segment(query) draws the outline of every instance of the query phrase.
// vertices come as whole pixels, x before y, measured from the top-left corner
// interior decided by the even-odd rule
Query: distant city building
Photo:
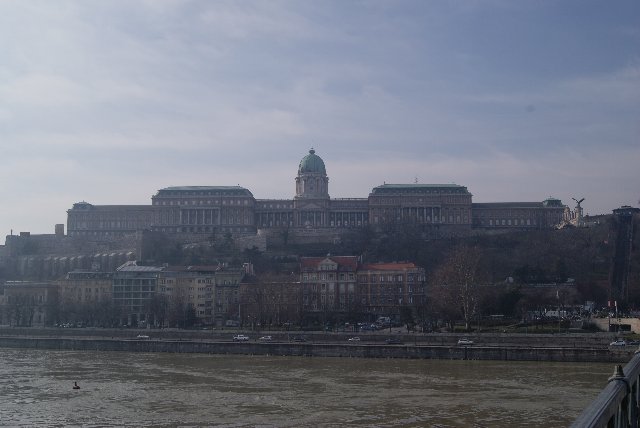
[[[357,290],[360,303],[368,313],[383,315],[400,314],[400,307],[404,306],[412,308],[424,309],[425,299],[425,270],[412,263],[376,263],[359,266],[357,274],[358,281]]]
[[[31,327],[40,327],[52,325],[55,321],[55,314],[58,304],[58,288],[56,284],[52,282],[10,281],[6,281],[0,295],[0,324],[5,325]]]
[[[308,315],[315,314],[318,320],[325,318],[329,315],[341,314],[345,317],[354,317],[399,316],[401,307],[406,306],[417,312],[424,304],[425,270],[409,262],[360,264],[356,256],[328,256],[326,257],[301,257],[301,273],[302,311]]]
[[[302,312],[311,312],[323,314],[330,312],[353,312],[360,309],[356,297],[356,274],[358,266],[358,258],[354,256],[329,256],[325,257],[302,257],[300,262],[302,297]]]
[[[465,186],[453,184],[384,184],[373,188],[367,198],[329,198],[329,180],[324,162],[312,149],[301,159],[295,179],[295,195],[293,199],[256,199],[248,189],[238,186],[180,186],[161,189],[152,197],[151,205],[94,205],[84,201],[76,203],[68,210],[67,229],[69,236],[84,236],[107,239],[146,230],[160,231],[170,234],[194,234],[231,233],[237,235],[255,235],[259,230],[284,229],[335,232],[368,225],[376,226],[393,223],[418,224],[448,233],[464,233],[472,228],[489,229],[510,228],[531,229],[552,227],[562,221],[565,207],[560,200],[551,198],[537,202],[472,203],[472,196]]]
[[[60,302],[62,305],[69,304],[77,304],[98,303],[107,301],[111,301],[113,274],[112,272],[80,271],[71,271],[62,279],[57,282],[59,288]]]
[[[114,305],[121,309],[123,317],[122,324],[136,327],[142,322],[154,322],[147,318],[151,311],[151,304],[157,290],[159,277],[163,269],[162,267],[148,266],[139,266],[134,262],[128,262],[118,268],[113,274],[113,280],[112,297]]]
[[[179,306],[175,308],[167,307],[165,318],[166,323],[171,324],[172,318],[179,318],[175,315],[184,315],[170,313],[175,311],[182,312],[187,308],[191,308],[196,319],[206,324],[211,324],[212,320],[216,270],[219,270],[218,266],[174,266],[164,268],[159,275],[157,292],[166,298],[166,302],[171,306]],[[158,324],[163,324],[163,320],[154,320]]]
[[[240,268],[230,268],[226,267],[216,271],[215,295],[213,303],[214,305],[212,316],[212,322],[221,327],[225,321],[232,319],[238,319],[240,315],[240,285],[245,275],[245,270]]]
[[[472,203],[473,217],[473,227],[477,229],[495,229],[499,228],[518,229],[537,229],[552,228],[561,224],[567,215],[567,207],[563,205],[559,199],[549,198],[541,202],[513,202],[491,203]]]
[[[166,326],[183,325],[188,322],[206,325],[217,324],[221,325],[226,319],[237,319],[239,304],[239,285],[246,272],[243,268],[230,268],[219,266],[140,266],[135,262],[128,262],[117,269],[113,276],[113,303],[121,309],[123,317],[122,323],[134,326],[150,324],[151,325]],[[194,319],[188,320],[189,311]]]

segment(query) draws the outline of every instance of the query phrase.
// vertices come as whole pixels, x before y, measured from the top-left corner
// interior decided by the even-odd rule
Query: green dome
[[[309,150],[309,154],[304,157],[300,162],[299,167],[298,174],[305,173],[317,173],[321,174],[326,175],[326,171],[324,162],[320,157],[315,154],[315,150],[313,148]]]

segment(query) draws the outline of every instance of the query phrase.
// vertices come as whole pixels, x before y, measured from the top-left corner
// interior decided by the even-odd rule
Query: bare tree
[[[26,326],[30,327],[32,325],[33,319],[36,309],[35,299],[32,295],[25,293],[16,293],[11,296],[9,310],[10,323],[15,326]]]
[[[482,265],[482,253],[479,248],[463,245],[453,248],[444,262],[434,273],[433,278],[434,290],[439,291],[434,293],[434,297],[444,299],[444,304],[451,305],[450,310],[458,307],[465,323],[465,329],[469,329],[473,318],[477,312],[480,299],[480,285],[486,281],[486,275]]]
[[[173,295],[170,299],[169,304],[167,312],[167,320],[170,327],[183,327],[187,324],[189,316],[188,312],[189,308],[186,297],[182,292],[177,293],[179,294]]]
[[[146,302],[145,306],[145,310],[147,314],[149,320],[151,320],[155,326],[164,327],[169,311],[170,306],[170,302],[169,298],[165,295],[160,293],[154,293],[151,299]]]
[[[248,317],[264,326],[280,325],[285,322],[297,319],[297,315],[300,303],[299,284],[292,275],[270,273],[266,273],[255,277],[241,290],[242,294],[240,298],[242,305],[243,319]]]

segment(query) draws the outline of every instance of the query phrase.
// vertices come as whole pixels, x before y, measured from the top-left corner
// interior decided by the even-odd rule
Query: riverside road
[[[493,334],[487,333],[467,335],[440,333],[405,333],[400,330],[359,333],[292,332],[268,331],[148,329],[116,329],[16,328],[0,328],[0,346],[24,348],[123,351],[266,355],[384,358],[453,359],[542,361],[604,362],[626,362],[637,347],[612,347],[608,345],[616,337],[610,333],[568,334]],[[233,336],[240,333],[249,336],[248,340],[234,341]],[[470,339],[472,344],[458,344],[459,339]]]

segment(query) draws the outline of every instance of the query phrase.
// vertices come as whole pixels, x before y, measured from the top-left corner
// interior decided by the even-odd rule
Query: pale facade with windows
[[[424,303],[425,270],[412,263],[393,263],[359,264],[356,256],[328,256],[323,258],[305,257],[301,258],[301,282],[303,311],[315,313],[331,312],[359,314],[393,315],[399,314],[401,306],[417,307]]]
[[[240,268],[230,268],[218,266],[181,266],[179,267],[166,267],[160,275],[158,291],[170,301],[177,302],[193,309],[198,323],[206,325],[219,324],[228,319],[236,319],[239,302],[239,285],[244,275],[244,270]]]
[[[62,279],[57,282],[59,288],[60,300],[62,304],[68,302],[80,304],[93,303],[111,300],[112,292],[113,273],[109,272],[83,271],[71,271]]]
[[[122,324],[136,327],[143,323],[152,323],[155,321],[148,319],[150,312],[149,307],[156,293],[159,278],[163,268],[152,266],[138,266],[134,261],[128,262],[121,266],[113,273],[112,292],[112,299],[114,304],[122,309]]]
[[[166,296],[167,301],[184,308],[192,308],[197,319],[204,324],[211,324],[212,318],[216,267],[198,266],[181,266],[179,267],[169,267],[164,269],[160,275],[158,285],[158,291],[161,295]]]
[[[361,265],[358,269],[358,296],[363,307],[369,313],[384,315],[399,314],[401,306],[418,307],[425,304],[425,270],[412,263],[378,263]]]
[[[6,281],[1,289],[0,300],[0,324],[13,326],[36,327],[51,326],[56,320],[54,319],[56,307],[58,303],[58,286],[53,282],[10,281]]]
[[[316,312],[351,312],[356,310],[356,286],[357,256],[328,256],[319,258],[309,257],[301,257],[301,270],[302,306],[303,311]]]
[[[477,229],[539,229],[552,228],[562,224],[566,216],[565,212],[567,207],[562,204],[559,199],[549,198],[541,202],[517,202],[495,203],[476,203],[472,204],[473,216],[473,227]]]

